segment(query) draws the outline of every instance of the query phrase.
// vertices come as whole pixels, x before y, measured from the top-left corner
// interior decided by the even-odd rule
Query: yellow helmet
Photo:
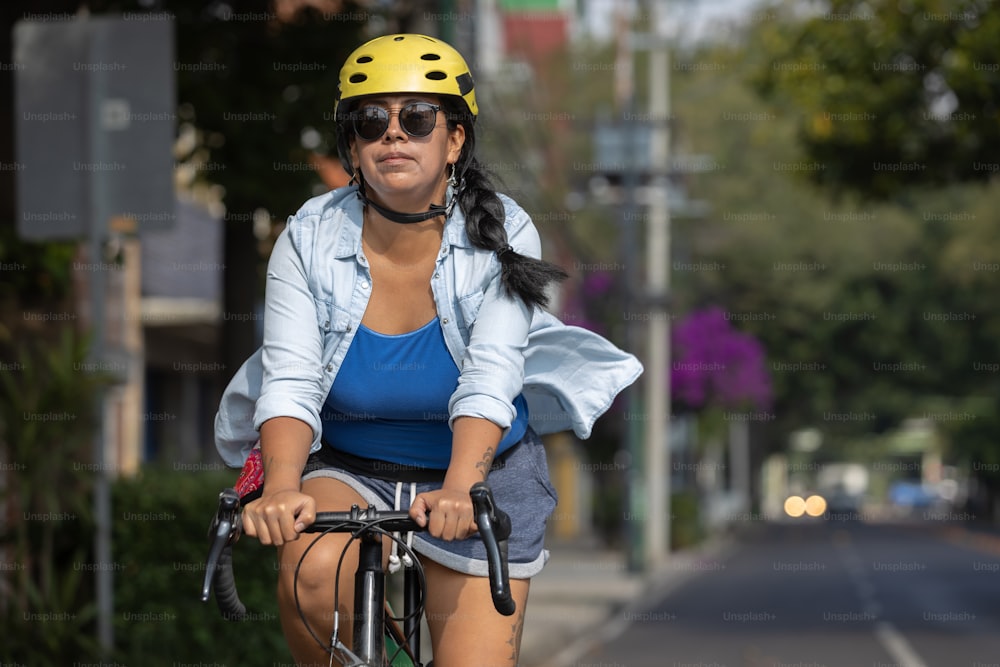
[[[474,118],[478,115],[473,79],[467,63],[458,51],[443,41],[420,34],[396,34],[376,38],[357,48],[348,58],[341,70],[336,115],[340,119],[344,103],[354,98],[379,94],[422,93],[456,97],[463,100]]]

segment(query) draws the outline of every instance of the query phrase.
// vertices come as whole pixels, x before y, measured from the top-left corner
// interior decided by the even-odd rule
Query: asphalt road
[[[699,572],[661,598],[622,611],[610,624],[623,628],[617,637],[595,647],[578,660],[575,667],[1000,667],[1000,537],[979,535],[955,525],[932,521],[905,525],[836,522],[801,524],[762,524],[744,535],[739,543],[716,561],[700,563]]]

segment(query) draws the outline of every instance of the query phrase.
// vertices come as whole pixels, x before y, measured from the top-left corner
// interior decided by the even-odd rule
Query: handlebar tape
[[[512,615],[517,608],[511,594],[508,569],[508,539],[511,532],[511,523],[508,515],[496,507],[491,491],[484,482],[478,482],[470,490],[476,517],[476,521],[487,555],[491,593],[494,605],[498,612],[506,616]]]

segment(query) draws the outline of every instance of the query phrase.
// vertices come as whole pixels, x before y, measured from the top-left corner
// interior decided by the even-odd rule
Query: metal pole
[[[111,495],[106,452],[105,391],[100,387],[95,398],[97,417],[94,448],[95,585],[96,589],[98,641],[104,658],[110,657],[114,647],[113,606],[113,575],[111,533]],[[97,169],[89,172],[89,186],[86,190],[89,201],[89,222],[88,231],[90,270],[89,280],[92,320],[91,324],[93,341],[90,355],[100,369],[105,357],[106,315],[105,293],[107,286],[104,252],[110,216],[110,196],[107,190],[107,178],[112,178]],[[106,131],[102,124],[101,102],[106,98],[106,73],[100,71],[90,74],[91,85],[86,87],[88,157],[91,163],[102,163],[110,161]],[[88,55],[91,62],[104,62],[113,60],[110,53],[104,53],[110,45],[92,37],[88,31]]]
[[[624,268],[623,304],[627,350],[637,350],[639,346],[639,333],[636,324],[637,295],[639,287],[639,266],[637,230],[639,222],[636,204],[637,173],[628,152],[638,143],[634,139],[635,102],[633,72],[633,48],[630,36],[631,29],[627,15],[628,3],[620,0],[616,17],[616,32],[617,48],[614,73],[616,111],[620,114],[618,118],[618,137],[625,147],[621,154],[625,157],[622,174],[623,198],[621,230],[622,234],[621,244]],[[627,564],[629,571],[636,572],[645,568],[643,541],[645,532],[644,525],[647,520],[642,475],[643,459],[640,411],[641,401],[637,386],[626,388],[626,422],[625,445],[630,458],[626,476],[626,512],[624,518]]]
[[[647,225],[646,290],[648,297],[648,363],[646,393],[645,471],[649,506],[646,527],[646,563],[651,567],[667,558],[670,551],[671,502],[670,491],[671,484],[669,438],[670,396],[669,380],[670,366],[670,325],[666,301],[669,291],[670,259],[670,216],[668,203],[669,125],[669,55],[666,41],[655,31],[650,48],[649,85],[650,89],[649,109],[652,128],[650,165],[652,174]],[[658,32],[657,10],[662,6],[660,1],[649,2],[651,28]]]

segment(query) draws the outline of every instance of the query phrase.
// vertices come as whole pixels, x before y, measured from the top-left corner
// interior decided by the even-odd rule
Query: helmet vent
[[[373,61],[373,57],[365,55],[360,57],[356,59],[356,63],[361,64],[368,63]]]
[[[396,42],[403,41],[405,37],[401,35],[393,38],[393,41],[398,41]]]
[[[427,61],[433,61],[440,60],[440,56],[435,53],[426,53],[421,56],[421,59]]]
[[[361,83],[367,80],[367,75],[362,73],[356,73],[349,76],[349,81],[356,84]]]
[[[426,78],[433,80],[443,80],[447,78],[447,74],[444,72],[435,70],[426,73]]]

